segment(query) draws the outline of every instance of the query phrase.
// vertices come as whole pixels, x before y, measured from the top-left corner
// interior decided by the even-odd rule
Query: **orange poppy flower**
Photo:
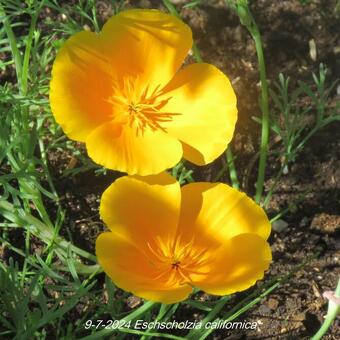
[[[158,173],[177,164],[182,156],[195,164],[203,165],[213,161],[224,151],[232,137],[237,117],[236,98],[230,82],[226,76],[214,66],[204,63],[192,64],[180,70],[181,65],[192,45],[192,33],[189,27],[176,17],[157,10],[146,10],[137,9],[122,12],[110,19],[99,34],[86,31],[80,32],[68,39],[59,52],[53,65],[50,89],[50,105],[56,120],[70,138],[78,141],[85,142],[89,156],[96,162],[108,168],[134,174],[145,175]]]
[[[166,173],[144,177],[136,176],[124,176],[115,181],[103,194],[100,207],[100,215],[111,231],[100,234],[96,241],[96,252],[98,261],[104,270],[117,286],[136,295],[148,300],[165,303],[174,303],[186,299],[194,286],[199,288],[210,294],[225,295],[246,289],[262,278],[271,261],[271,250],[266,240],[270,233],[270,224],[264,211],[244,194],[223,183],[193,183],[181,187],[175,179]]]

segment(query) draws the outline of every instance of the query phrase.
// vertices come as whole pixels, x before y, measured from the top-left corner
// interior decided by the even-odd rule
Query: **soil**
[[[340,243],[338,238],[340,227],[340,161],[340,123],[333,123],[314,135],[280,181],[267,212],[272,217],[289,205],[289,211],[281,218],[287,223],[283,230],[273,231],[270,238],[273,254],[273,262],[264,280],[288,274],[292,269],[310,256],[315,256],[304,267],[262,301],[237,320],[257,321],[257,331],[218,331],[211,334],[210,339],[307,339],[317,331],[327,310],[327,302],[322,296],[323,291],[334,290],[340,275]],[[231,79],[238,98],[239,118],[232,147],[236,156],[236,164],[244,191],[253,194],[257,168],[257,154],[259,139],[259,125],[252,120],[251,116],[260,116],[258,104],[259,80],[255,47],[246,29],[240,25],[237,17],[231,10],[226,8],[224,1],[208,0],[195,9],[182,9],[181,16],[192,27],[195,39],[205,61],[214,64],[225,72]],[[300,1],[290,0],[275,1],[260,0],[251,2],[251,9],[261,31],[264,45],[268,79],[271,84],[281,72],[295,80],[302,80],[312,84],[311,72],[318,72],[319,62],[324,63],[328,68],[329,82],[334,81],[340,74],[340,13],[335,12],[336,0],[316,0],[304,5]],[[66,238],[72,237],[75,244],[93,252],[95,236],[105,229],[98,215],[99,197],[103,191],[119,174],[110,171],[105,175],[95,176],[93,171],[79,174],[72,177],[63,177],[59,174],[70,164],[71,156],[65,153],[49,156],[62,206],[66,211],[65,228],[62,232]],[[197,180],[211,181],[216,176],[224,161],[221,157],[211,165],[201,168],[187,164],[194,170],[193,177]],[[124,7],[161,8],[159,0],[130,0]],[[274,154],[270,154],[266,185],[267,189],[280,165]],[[112,14],[112,8],[108,1],[97,1],[98,10],[102,23]],[[176,320],[201,318],[198,310],[187,308],[182,315],[176,315]],[[337,319],[324,339],[340,339],[340,323]],[[225,313],[254,288],[233,297],[224,309]],[[310,56],[310,40],[315,42],[317,54],[316,59]],[[137,298],[127,301],[126,310],[139,304],[141,300]],[[340,99],[335,91],[330,100],[330,106]],[[226,174],[220,181],[230,182]],[[212,299],[208,296],[200,295],[198,299]],[[308,191],[307,195],[301,201],[301,194]],[[13,233],[13,240],[20,236]],[[173,1],[180,5],[185,1]],[[249,169],[249,162],[254,165]]]

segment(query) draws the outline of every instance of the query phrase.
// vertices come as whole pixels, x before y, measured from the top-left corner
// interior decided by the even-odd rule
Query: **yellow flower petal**
[[[178,182],[166,172],[158,175],[145,177],[140,177],[136,176],[132,177],[125,176],[118,179],[103,193],[100,205],[100,215],[104,222],[111,230],[127,239],[129,239],[148,250],[148,244],[153,245],[157,238],[162,238],[165,240],[173,238],[175,233],[178,222],[180,203],[180,188]]]
[[[182,156],[199,165],[207,164],[217,158],[226,148],[232,136],[237,115],[236,99],[229,81],[226,76],[211,65],[205,64],[191,65],[182,71],[178,71],[192,44],[192,34],[190,28],[179,19],[171,15],[155,10],[143,10],[137,9],[122,12],[110,19],[99,34],[84,32],[79,33],[70,38],[60,50],[53,66],[50,97],[52,111],[57,121],[70,138],[86,142],[89,154],[96,162],[109,168],[133,174],[137,173],[142,175],[155,174],[175,165]]]
[[[168,133],[174,136],[183,142],[184,158],[198,165],[203,165],[211,162],[217,158],[225,150],[233,135],[237,118],[236,97],[229,80],[222,72],[212,65],[203,64],[193,64],[178,72],[170,83],[164,90],[164,96],[170,99],[164,109],[169,112],[178,113],[171,121],[163,125],[167,130]]]
[[[81,141],[85,141],[89,133],[102,123],[111,119],[112,107],[107,101],[111,93],[111,67],[106,58],[98,35],[93,33],[84,31],[76,34],[67,41],[58,53],[53,65],[50,87],[50,102],[51,108],[56,120],[62,127],[64,131],[70,138]]]
[[[191,29],[179,19],[172,15],[156,10],[147,10],[135,9],[121,12],[117,15],[112,17],[104,26],[101,33],[101,37],[105,42],[115,72],[118,78],[122,78],[130,74],[134,75],[139,74],[152,91],[158,86],[163,87],[168,83],[181,65],[192,45],[192,36]]]
[[[267,270],[272,259],[269,244],[262,238],[255,234],[242,234],[234,237],[227,242],[216,251],[213,255],[210,262],[206,265],[200,268],[201,271],[209,274],[202,276],[196,276],[196,281],[193,277],[194,284],[207,293],[218,295],[227,295],[244,290],[254,285],[256,281],[263,278],[265,269]]]
[[[146,130],[142,133],[136,134],[131,128],[113,123],[106,123],[94,130],[87,138],[86,143],[88,154],[95,162],[111,169],[126,172],[131,175],[135,174],[144,175],[157,174],[164,170],[173,166],[180,161],[182,154],[182,147],[180,142],[173,137],[160,130],[156,131]]]
[[[181,285],[171,286],[167,285],[158,279],[159,273],[149,260],[144,251],[137,248],[126,239],[113,232],[100,234],[96,241],[96,253],[99,263],[107,274],[117,286],[138,296],[148,300],[165,303],[176,303],[186,298],[191,293],[192,289],[189,285]]]
[[[271,251],[266,239],[271,228],[264,211],[245,195],[224,184],[202,183],[189,184],[180,189],[179,184],[169,174],[163,173],[156,176],[141,177],[137,176],[120,178],[103,193],[100,209],[101,216],[112,232],[99,236],[96,245],[98,259],[104,270],[119,287],[149,300],[167,303],[174,303],[185,299],[192,291],[191,287],[196,286],[211,294],[223,295],[246,289],[262,278],[271,261]]]
[[[202,241],[212,239],[219,243],[224,242],[238,235],[246,233],[256,234],[265,240],[268,238],[271,228],[270,223],[263,209],[243,193],[240,192],[225,184],[219,183],[193,183],[181,187],[182,195],[181,212],[178,233],[189,238],[192,233]],[[193,229],[188,229],[189,225]]]

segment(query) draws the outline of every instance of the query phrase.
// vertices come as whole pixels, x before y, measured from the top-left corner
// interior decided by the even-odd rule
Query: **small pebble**
[[[272,224],[272,228],[274,231],[279,233],[286,229],[288,227],[288,223],[283,220],[279,219],[279,220],[273,222]]]
[[[333,49],[334,54],[340,54],[340,46],[335,46]]]
[[[268,302],[267,303],[268,307],[272,310],[276,310],[279,304],[279,301],[273,298],[269,298]]]
[[[316,61],[317,57],[317,53],[315,41],[316,40],[313,39],[309,40],[309,52],[310,56],[313,61]]]
[[[283,174],[286,175],[289,173],[289,170],[287,165],[285,165],[283,169]]]

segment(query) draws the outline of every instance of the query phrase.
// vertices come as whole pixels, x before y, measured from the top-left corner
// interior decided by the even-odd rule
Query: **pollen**
[[[192,285],[192,275],[206,275],[207,273],[203,268],[210,263],[207,256],[207,249],[194,247],[194,239],[184,243],[179,235],[174,243],[167,243],[158,238],[154,241],[152,246],[149,242],[148,247],[151,253],[148,256],[150,264],[157,268],[160,274],[156,279],[163,279],[167,285],[173,286],[187,284]]]
[[[174,269],[178,270],[181,262],[179,261],[177,261],[171,264],[172,268],[173,269]]]
[[[173,117],[180,114],[178,113],[166,112],[165,107],[167,103],[171,100],[171,97],[164,98],[164,96],[161,90],[159,90],[160,86],[158,86],[152,91],[149,90],[149,86],[142,86],[138,77],[133,78],[129,77],[125,77],[123,83],[119,85],[115,84],[112,89],[113,94],[108,100],[112,105],[112,119],[121,123],[127,124],[134,129],[137,135],[142,134],[148,129],[153,131],[160,130],[166,132],[165,123],[172,121]]]

